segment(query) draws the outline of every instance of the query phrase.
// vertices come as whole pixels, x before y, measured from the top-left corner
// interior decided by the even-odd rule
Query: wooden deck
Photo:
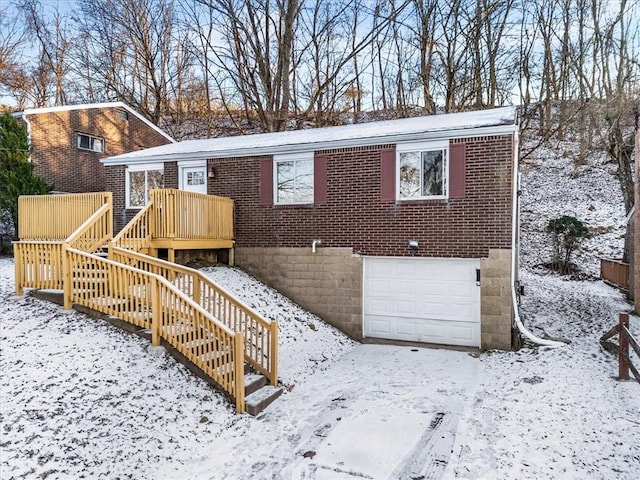
[[[196,270],[172,263],[176,250],[233,248],[233,200],[175,190],[153,190],[149,204],[114,238],[112,234],[112,199],[110,193],[21,197],[19,203],[19,226],[20,240],[14,243],[16,294],[21,296],[24,288],[63,290],[63,304],[68,310],[75,303],[117,318],[151,331],[153,345],[168,344],[234,398],[238,413],[245,411],[245,363],[267,378],[272,385],[277,385],[278,325],[262,316]],[[144,254],[157,254],[159,249],[167,249],[170,261],[163,261]],[[106,244],[110,250],[108,260],[96,255]]]
[[[167,249],[168,261],[175,262],[175,252],[181,250],[201,250],[234,249],[234,203],[230,198],[191,193],[173,189],[151,190],[149,202],[136,216],[112,241],[113,246],[130,249],[157,257],[159,249]]]

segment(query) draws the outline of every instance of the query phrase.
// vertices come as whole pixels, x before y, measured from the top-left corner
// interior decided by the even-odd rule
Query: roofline
[[[176,140],[174,139],[152,122],[128,105],[120,101],[115,102],[109,102],[73,105],[69,105],[49,107],[35,108],[26,109],[20,112],[16,112],[13,114],[21,114],[25,119],[27,115],[35,115],[43,113],[49,113],[91,109],[116,108],[123,108],[168,140],[172,143],[176,143]]]
[[[174,161],[196,161],[207,159],[238,157],[249,157],[265,155],[277,155],[291,153],[296,153],[356,147],[406,143],[416,141],[433,141],[437,140],[499,135],[517,133],[518,129],[517,123],[490,126],[418,132],[403,134],[367,136],[337,140],[282,144],[262,147],[238,148],[229,148],[222,150],[210,150],[180,154],[176,153],[125,158],[111,157],[100,160],[105,165],[128,165]]]

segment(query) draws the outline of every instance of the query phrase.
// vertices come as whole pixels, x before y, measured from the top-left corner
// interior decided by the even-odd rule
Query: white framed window
[[[149,194],[150,190],[155,189],[163,188],[164,182],[163,176],[164,172],[163,164],[148,164],[142,165],[128,166],[126,173],[125,189],[126,197],[126,208],[140,208],[144,207],[150,198]]]
[[[105,146],[104,139],[102,138],[80,133],[77,133],[77,148],[81,150],[85,150],[102,153],[105,151],[104,146]]]
[[[397,145],[396,150],[397,157],[396,162],[397,182],[396,191],[398,200],[447,199],[449,192],[448,178],[449,174],[449,141],[431,142]]]
[[[314,204],[314,155],[312,151],[307,153],[286,155],[279,155],[274,157],[274,204]]]

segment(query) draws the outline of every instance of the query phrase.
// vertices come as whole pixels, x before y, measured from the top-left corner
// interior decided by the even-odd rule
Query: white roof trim
[[[516,113],[515,107],[506,107],[497,109],[420,117],[313,129],[230,137],[225,137],[197,140],[190,140],[106,158],[100,161],[106,165],[127,165],[139,163],[177,161],[185,162],[216,158],[291,154],[332,149],[423,141],[432,141],[484,136],[511,134],[517,132]]]
[[[76,105],[69,105],[52,107],[34,108],[26,109],[21,112],[16,112],[16,114],[20,114],[24,117],[27,115],[35,115],[45,113],[62,112],[67,111],[93,109],[118,108],[123,108],[154,130],[160,134],[172,143],[176,143],[176,140],[174,139],[152,122],[147,119],[135,110],[123,102],[107,102],[103,103],[96,103]]]

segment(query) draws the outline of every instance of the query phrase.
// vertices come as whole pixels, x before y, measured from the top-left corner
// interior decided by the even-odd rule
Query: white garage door
[[[480,346],[480,287],[476,279],[476,269],[480,268],[479,260],[467,259],[366,257],[364,261],[364,336],[369,337],[464,346]]]

